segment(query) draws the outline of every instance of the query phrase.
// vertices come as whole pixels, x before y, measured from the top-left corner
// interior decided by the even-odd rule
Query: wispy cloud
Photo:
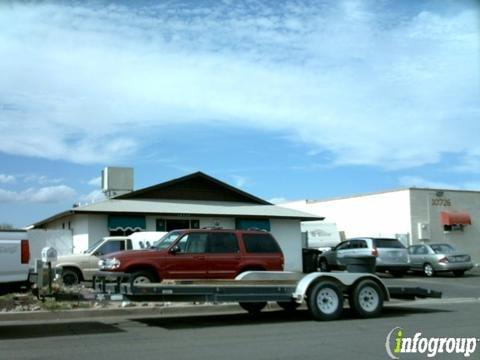
[[[59,184],[64,180],[60,178],[51,178],[44,175],[30,174],[28,175],[19,175],[18,177],[22,179],[24,183],[36,183],[40,185]]]
[[[101,178],[100,176],[98,177],[92,178],[92,179],[88,181],[88,184],[92,186],[94,186],[100,188],[101,184]]]
[[[431,180],[422,177],[416,176],[404,176],[399,179],[400,186],[411,187],[424,188],[443,189],[466,190],[480,190],[480,182],[471,181],[458,183],[450,183]]]
[[[237,175],[232,175],[231,177],[233,178],[234,182],[234,186],[239,188],[243,188],[252,182],[251,181],[248,177]]]
[[[16,180],[15,176],[12,175],[0,174],[0,184],[3,184],[14,183]]]
[[[356,1],[302,1],[209,3],[192,1],[187,7],[178,2],[168,2],[153,6],[83,5],[20,3],[0,7],[0,66],[4,75],[0,84],[0,152],[65,160],[81,163],[106,163],[138,153],[165,124],[204,124],[219,123],[290,134],[290,140],[310,144],[312,151],[328,152],[335,165],[372,165],[390,169],[407,168],[441,161],[445,154],[462,155],[465,164],[478,161],[477,135],[480,131],[480,90],[478,66],[480,50],[477,12],[473,2],[458,7],[455,11],[412,10],[399,16],[384,2]]]
[[[25,203],[60,203],[74,198],[76,194],[75,190],[68,186],[64,185],[60,185],[56,186],[53,186],[37,188],[30,188],[20,191],[12,191],[0,189],[0,203],[22,202]]]
[[[94,190],[89,193],[80,197],[80,202],[85,203],[93,203],[101,201],[106,200],[106,198],[104,194],[101,190]]]
[[[279,204],[284,203],[288,201],[286,198],[282,197],[274,197],[276,198],[272,198],[267,201],[273,204]]]

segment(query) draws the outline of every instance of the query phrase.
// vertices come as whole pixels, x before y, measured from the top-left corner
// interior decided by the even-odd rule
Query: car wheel
[[[325,258],[321,258],[319,262],[319,267],[321,272],[330,272],[330,268],[326,259]]]
[[[62,270],[62,280],[64,285],[67,286],[71,286],[76,285],[80,283],[80,276],[79,272],[75,269],[68,268]]]
[[[130,282],[132,286],[135,286],[143,284],[152,283],[157,281],[156,277],[150,272],[148,271],[139,271],[132,273],[132,274],[130,278]]]
[[[463,270],[457,270],[453,271],[454,276],[457,277],[462,277],[465,273],[465,271]]]
[[[423,267],[423,272],[425,276],[430,277],[434,276],[434,270],[431,264],[429,263],[425,263]]]
[[[247,311],[251,314],[256,314],[260,313],[263,308],[267,305],[267,302],[239,302],[239,304],[243,309]]]
[[[336,283],[328,281],[322,281],[317,283],[308,294],[307,303],[309,310],[315,320],[333,320],[339,318],[343,310],[343,296],[342,292]]]
[[[356,285],[351,292],[349,298],[349,303],[352,310],[358,315],[363,318],[369,318],[377,316],[381,313],[383,307],[384,297],[383,291],[375,281],[369,280],[363,280]]]
[[[281,308],[287,312],[294,312],[300,305],[300,304],[294,301],[292,301],[280,302],[280,301],[276,303],[281,307]]]

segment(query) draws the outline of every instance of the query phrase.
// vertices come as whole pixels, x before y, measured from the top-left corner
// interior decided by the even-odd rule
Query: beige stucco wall
[[[446,242],[451,244],[457,248],[466,251],[471,255],[475,262],[480,263],[480,192],[450,191],[443,191],[439,194],[437,190],[412,189],[411,197],[412,209],[412,237],[414,242],[422,241],[421,236],[425,241],[436,242]],[[468,213],[471,218],[472,224],[464,226],[463,231],[456,231],[444,232],[440,219],[440,214],[442,211],[451,212],[456,212],[460,211]],[[419,223],[425,225],[423,233],[419,231]]]

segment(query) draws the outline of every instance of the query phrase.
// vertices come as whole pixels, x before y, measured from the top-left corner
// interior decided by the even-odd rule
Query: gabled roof
[[[132,200],[148,199],[163,200],[191,200],[241,202],[265,205],[271,205],[271,203],[250,194],[201,172],[196,172],[191,174],[162,183],[125,194],[117,196],[113,199]]]

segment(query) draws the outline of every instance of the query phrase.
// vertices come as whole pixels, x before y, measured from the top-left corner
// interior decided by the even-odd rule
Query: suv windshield
[[[454,252],[455,250],[453,247],[448,244],[431,244],[430,246],[433,251],[437,254],[441,254],[450,253]]]
[[[161,249],[165,249],[169,247],[179,236],[182,232],[180,231],[171,231],[163,236],[162,238],[154,242],[154,243],[151,248]]]
[[[391,239],[380,238],[376,239],[372,239],[374,243],[377,248],[405,248],[405,247],[400,241],[396,239]]]

